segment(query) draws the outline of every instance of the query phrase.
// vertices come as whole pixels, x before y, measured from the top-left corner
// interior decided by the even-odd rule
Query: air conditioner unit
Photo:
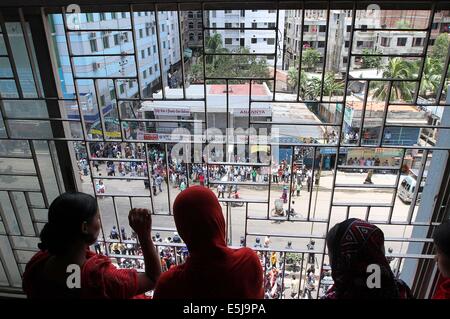
[[[98,70],[99,68],[100,70],[101,64],[100,63],[94,62],[92,65],[94,71]]]

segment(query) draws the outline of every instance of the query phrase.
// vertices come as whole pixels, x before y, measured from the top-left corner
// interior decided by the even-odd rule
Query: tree
[[[444,33],[439,35],[436,39],[434,44],[431,50],[430,56],[432,59],[436,59],[442,63],[444,63],[449,50],[450,42],[448,33]]]
[[[292,89],[293,93],[296,93],[298,89],[299,91],[300,89],[300,97],[304,98],[304,91],[307,85],[307,77],[304,71],[302,69],[300,76],[300,88],[298,88],[298,79],[299,73],[298,68],[294,67],[290,67],[288,71],[288,77],[287,82],[288,80],[288,84]]]
[[[404,80],[412,78],[414,71],[413,65],[409,62],[399,57],[395,57],[390,59],[388,64],[384,67],[383,72],[383,78]],[[391,95],[391,99],[396,100],[412,100],[412,93],[414,89],[414,83],[409,82],[405,81],[394,81],[392,85]],[[376,99],[384,101],[387,96],[389,83],[386,81],[374,82],[375,89],[372,96]]]
[[[430,58],[426,58],[424,66],[422,78],[421,83],[420,90],[419,92],[421,96],[428,97],[430,93],[434,93],[437,91],[440,84],[442,72],[442,64],[436,59]]]
[[[364,56],[363,59],[362,68],[374,68],[378,70],[380,67],[382,61],[382,57],[380,56]],[[362,53],[366,55],[381,54],[382,52],[377,49],[371,49],[363,48]]]
[[[313,100],[318,99],[316,98],[320,96],[321,86],[321,79],[316,77],[311,77],[313,78],[308,79],[306,87],[304,91],[304,99],[309,100]]]
[[[331,97],[335,94],[339,94],[343,95],[344,87],[344,83],[341,81],[337,81],[335,78],[335,74],[331,72],[327,72],[325,75],[324,82],[323,94],[331,99]]]
[[[302,65],[308,70],[313,70],[320,61],[321,55],[316,49],[312,48],[308,48],[303,52],[302,59]]]
[[[396,22],[396,28],[401,29],[406,29],[411,28],[411,26],[409,22],[405,20],[400,20]]]

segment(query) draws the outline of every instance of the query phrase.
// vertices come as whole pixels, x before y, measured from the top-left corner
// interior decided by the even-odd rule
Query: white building
[[[78,14],[76,25],[70,35],[71,49],[74,56],[74,72],[73,76],[89,78],[114,77],[132,77],[139,76],[142,97],[150,96],[156,89],[161,87],[160,72],[161,67],[158,54],[157,31],[154,12],[134,12],[134,24],[138,63],[138,74],[136,74],[136,63],[134,55],[133,36],[132,32],[125,30],[131,28],[131,21],[130,14],[126,12],[116,13],[96,13]],[[92,79],[78,80],[78,87],[83,110],[87,122],[99,121],[98,103],[103,110],[103,114],[107,114],[115,108],[115,97],[114,84],[112,80],[97,80],[97,99]],[[166,12],[159,12],[159,36],[163,74],[162,78],[164,87],[168,81],[168,72],[175,71],[177,65],[180,60],[180,51],[177,20],[176,12]],[[68,97],[74,96],[75,91],[65,37],[62,15],[56,14],[51,16],[51,22],[57,59],[58,59],[63,92]],[[138,96],[138,83],[134,80],[117,80],[116,85],[117,95],[122,98]],[[76,108],[68,107],[68,117],[77,117]],[[110,31],[92,31],[97,29]]]
[[[284,36],[285,10],[279,10],[278,19],[278,28],[271,30],[247,30],[243,29],[231,30],[214,30],[210,33],[216,32],[221,34],[223,41],[223,46],[231,51],[235,51],[241,47],[247,47],[251,53],[261,53],[268,54],[277,52],[277,65],[282,66],[282,55]],[[209,13],[209,26],[213,28],[277,28],[277,10],[211,10]],[[267,56],[267,63],[273,66],[275,62],[274,56]]]
[[[325,10],[306,10],[303,31],[303,48],[313,48],[318,50],[323,58],[325,51],[325,46],[327,45],[326,55],[327,61],[326,69],[336,72],[345,72],[347,66],[350,43],[350,36],[352,20],[351,10],[331,10],[329,20],[328,41],[326,45],[327,14]],[[353,53],[362,53],[364,49],[375,49],[385,54],[417,54],[422,52],[425,44],[426,32],[418,31],[373,31],[369,29],[381,28],[381,19],[380,12],[357,11],[357,15],[355,19],[355,28],[363,29],[354,32],[353,41]],[[288,10],[286,14],[286,34],[284,68],[289,69],[299,57],[301,47],[300,43],[302,18],[300,10]],[[361,58],[355,57],[350,67],[354,69],[359,67]],[[321,68],[322,58],[319,64]]]

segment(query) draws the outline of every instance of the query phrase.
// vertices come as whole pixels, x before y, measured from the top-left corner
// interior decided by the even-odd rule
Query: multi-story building
[[[182,28],[183,32],[184,42],[185,48],[188,48],[192,50],[197,50],[203,47],[203,26],[202,11],[183,11],[183,24],[184,28]],[[205,13],[205,23],[207,26],[207,16]]]
[[[282,66],[282,54],[284,38],[285,10],[279,10],[277,27],[277,10],[211,10],[209,13],[209,26],[213,28],[237,28],[230,30],[212,30],[212,33],[216,32],[222,35],[223,42],[223,46],[231,51],[235,51],[245,47],[249,49],[251,53],[259,53],[268,54],[277,52],[277,66]],[[269,65],[275,65],[275,56],[267,56],[267,61]],[[243,28],[259,28],[268,30],[249,30]]]
[[[76,32],[70,32],[71,47],[75,68],[74,72],[76,77],[105,77],[136,76],[136,71],[140,79],[141,97],[149,97],[157,90],[161,88],[161,78],[164,86],[169,86],[169,73],[174,73],[180,62],[180,51],[177,16],[176,12],[158,12],[159,30],[156,26],[155,12],[134,12],[134,21],[135,35],[125,29],[131,29],[131,21],[130,14],[125,12],[113,13],[90,13],[78,15]],[[98,104],[105,115],[114,110],[116,94],[121,97],[132,97],[138,95],[138,81],[117,80],[116,91],[112,80],[98,80],[96,88],[90,80],[78,80],[78,89],[85,119],[89,123],[98,121],[99,117]],[[63,92],[67,96],[73,96],[75,90],[72,78],[68,50],[66,42],[62,15],[52,15],[51,22],[57,59],[58,59]],[[77,117],[77,107],[68,107],[68,117]],[[133,35],[136,40],[136,49],[137,65],[134,56]],[[99,99],[95,102],[95,90],[97,90]],[[161,49],[161,62],[157,53]],[[162,77],[159,75],[162,68]],[[160,45],[158,49],[158,37]]]
[[[314,48],[323,56],[317,65],[321,66],[326,51],[326,69],[336,72],[345,72],[348,61],[348,50],[350,46],[350,38],[352,19],[350,10],[330,10],[327,47],[325,52],[327,25],[327,12],[323,10],[306,10],[304,25],[301,31],[302,19],[300,10],[289,10],[286,15],[286,35],[284,59],[284,68],[287,69],[295,64],[299,57],[301,48]],[[357,11],[357,16],[355,20],[355,28],[361,29],[354,32],[352,48],[354,53],[362,53],[364,49],[371,49],[378,50],[384,54],[400,54],[421,53],[425,44],[426,32],[418,30],[393,31],[387,30],[397,27],[392,17],[394,13],[378,12]],[[405,14],[399,16],[397,12],[397,24],[401,17],[405,18],[406,23],[410,24],[412,28],[423,28],[424,17],[416,13],[414,16]],[[361,57],[354,57],[351,63],[351,69],[358,68],[361,61]],[[303,45],[299,44],[303,30]],[[372,29],[386,28],[386,30],[372,30]]]

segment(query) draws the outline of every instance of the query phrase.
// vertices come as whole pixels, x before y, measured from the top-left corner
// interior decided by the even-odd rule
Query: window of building
[[[245,24],[246,23],[240,23],[240,26],[241,30],[239,31],[244,32]]]
[[[245,38],[240,38],[240,46],[243,47],[245,46]]]
[[[257,28],[257,23],[256,22],[252,22],[252,28]]]
[[[86,16],[86,21],[89,22],[94,22],[94,17],[93,13],[87,13]]]
[[[303,28],[303,32],[309,32],[309,26],[308,25],[304,25]]]
[[[324,48],[325,46],[325,41],[318,41],[318,48]]]
[[[141,17],[141,12],[139,12],[137,13],[138,17]]]
[[[348,58],[349,57],[345,56],[343,58],[343,64],[347,64],[348,62]]]
[[[397,41],[397,46],[406,46],[407,40],[407,38],[403,37],[402,38],[398,38]]]
[[[106,102],[105,95],[101,95],[100,98],[100,106],[105,106],[106,104]]]
[[[164,65],[167,66],[167,60],[168,59],[164,58]]]
[[[357,41],[356,45],[357,47],[358,48],[362,47],[364,43],[363,41]]]
[[[188,24],[188,28],[191,29],[195,28],[194,27],[194,23],[193,22],[189,22]]]
[[[212,18],[216,18],[216,10],[212,10]]]
[[[163,49],[167,48],[166,47],[166,43],[167,42],[163,41]]]
[[[414,38],[413,41],[413,45],[414,47],[418,47],[423,46],[424,42],[425,39],[423,38]]]
[[[252,44],[256,44],[257,42],[257,38],[252,38],[251,41]]]
[[[153,45],[153,53],[156,54],[156,45]]]
[[[201,21],[200,20],[197,24],[197,28],[200,29],[202,29],[203,25]]]
[[[155,72],[158,72],[158,66],[156,63],[154,66]]]
[[[112,12],[111,15],[111,19],[117,19],[117,14],[114,12]]]
[[[429,39],[429,45],[432,46],[435,44],[435,39]]]
[[[270,45],[274,45],[275,43],[275,38],[268,38],[267,40],[267,44]]]
[[[350,42],[349,41],[345,41],[345,43],[344,47],[347,48],[349,47]]]
[[[245,10],[240,10],[240,15],[241,17],[245,17]]]
[[[215,28],[217,27],[217,23],[212,23],[212,27]]]
[[[270,22],[268,24],[268,28],[275,28],[276,27],[276,23]]]
[[[123,84],[120,84],[119,89],[119,91],[121,95],[124,94],[125,90],[125,84],[121,83]]]
[[[346,32],[351,32],[351,25],[348,25],[346,28]]]
[[[232,23],[225,23],[225,28],[232,28]]]
[[[153,73],[153,68],[151,67],[149,67],[149,75],[152,75]]]
[[[367,30],[368,26],[366,25],[361,25],[360,29],[361,28],[363,30]]]
[[[257,12],[259,10],[252,10],[252,12]]]
[[[100,12],[100,21],[102,21],[106,20],[106,14],[102,12],[101,14]]]
[[[232,12],[232,10],[225,10],[225,14],[231,14]]]
[[[122,12],[121,15],[121,16],[124,20],[126,17],[126,12]]]
[[[150,27],[146,27],[146,35],[147,37],[150,36]]]
[[[165,26],[163,23],[161,26],[162,32],[165,32]]]
[[[97,41],[96,39],[92,39],[91,38],[90,43],[91,52],[97,52],[98,50],[97,45]]]
[[[269,15],[271,13],[276,13],[276,10],[268,10]]]
[[[231,45],[232,43],[232,38],[225,38],[225,44],[227,45]]]
[[[110,48],[109,37],[108,35],[103,35],[102,40],[103,41],[103,45],[104,49],[106,49]]]
[[[438,29],[438,23],[432,23],[432,29]]]
[[[143,70],[143,78],[146,79],[147,77],[147,70]]]
[[[128,85],[130,89],[133,88],[133,81],[129,80],[131,81],[128,81]]]
[[[196,13],[197,18],[201,19],[202,17],[202,12],[201,11],[197,11],[197,15]]]
[[[200,31],[197,35],[198,40],[201,41],[203,39],[203,35]]]
[[[189,33],[189,41],[195,41],[194,38],[194,33]]]
[[[390,38],[384,37],[383,38],[382,36],[380,45],[386,47],[388,47],[390,44]]]
[[[144,59],[145,57],[145,50],[141,50],[141,59]]]
[[[319,28],[319,32],[324,33],[322,32],[326,32],[326,26],[324,25],[320,25]]]
[[[114,34],[113,37],[114,45],[119,45],[120,43],[119,34]]]
[[[188,14],[188,18],[192,18],[190,19],[194,18],[194,13],[191,11],[189,11]]]
[[[139,29],[139,38],[143,38],[143,29]]]

